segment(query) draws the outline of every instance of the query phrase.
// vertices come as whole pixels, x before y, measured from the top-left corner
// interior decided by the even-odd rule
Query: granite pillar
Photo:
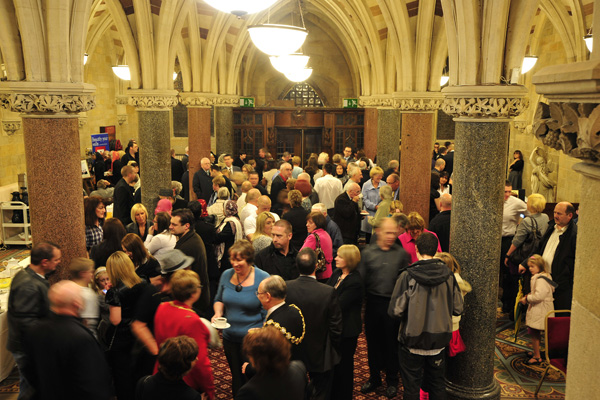
[[[229,106],[214,106],[214,122],[216,133],[216,145],[217,157],[224,153],[229,153],[233,155],[235,153],[234,148],[233,125],[233,108]]]
[[[377,108],[365,108],[364,123],[364,149],[366,156],[372,159],[377,155],[377,141],[378,119],[378,112]]]
[[[399,109],[385,108],[378,109],[377,128],[377,165],[381,167],[384,171],[387,169],[388,162],[392,160],[398,160],[399,156],[399,149],[401,130],[401,115]]]
[[[142,184],[141,188],[142,192],[142,202],[149,212],[150,216],[154,216],[154,211],[158,198],[159,190],[163,188],[170,188],[171,176],[170,147],[170,121],[168,108],[160,109],[145,109],[141,108],[137,110],[138,112],[138,129],[140,160],[140,177]]]
[[[569,355],[568,376],[566,390],[566,399],[590,399],[597,398],[600,391],[600,382],[597,370],[598,361],[597,357],[600,352],[600,342],[594,339],[600,330],[600,298],[597,291],[600,286],[600,274],[598,270],[597,251],[600,228],[598,221],[600,217],[600,166],[584,163],[574,165],[573,169],[582,174],[581,199],[579,207],[579,213],[572,307],[572,314],[569,345]],[[542,386],[540,394],[546,392]]]
[[[490,122],[458,120],[456,124],[456,147],[454,165],[453,206],[450,236],[451,240],[450,250],[462,267],[462,277],[472,285],[473,291],[465,297],[465,307],[461,322],[461,334],[466,346],[466,351],[449,360],[447,371],[447,388],[449,399],[500,399],[500,387],[494,378],[495,330],[497,296],[498,258],[500,251],[503,204],[503,190],[509,127],[507,122]]]
[[[50,241],[60,246],[62,250],[62,261],[57,270],[56,279],[69,279],[69,273],[67,268],[71,260],[76,257],[86,257],[85,230],[79,138],[78,115],[60,116],[22,115],[25,152],[27,167],[31,228],[34,245],[42,241]]]
[[[210,107],[196,107],[188,106],[188,134],[189,160],[188,164],[189,168],[189,176],[190,200],[196,200],[197,198],[193,190],[193,179],[194,175],[201,167],[200,162],[203,157],[209,157],[211,148],[210,124],[211,112]]]
[[[431,157],[433,145],[433,137],[435,117],[433,113],[402,113],[402,147],[400,165],[400,199],[404,207],[405,214],[416,211],[427,221],[429,221],[430,185],[431,175]]]

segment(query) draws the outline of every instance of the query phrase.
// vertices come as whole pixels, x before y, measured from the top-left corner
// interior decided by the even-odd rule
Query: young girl
[[[526,317],[526,322],[529,332],[532,337],[532,345],[533,349],[532,358],[526,362],[530,365],[540,364],[542,361],[540,354],[540,336],[541,332],[545,327],[545,317],[549,311],[554,310],[553,301],[553,293],[557,285],[546,271],[546,265],[541,255],[536,254],[530,257],[527,264],[532,275],[531,282],[531,292],[522,298],[520,301],[523,305],[529,304]]]
[[[92,260],[85,258],[75,258],[70,263],[69,268],[71,279],[80,286],[82,287],[81,294],[84,300],[84,308],[81,310],[80,315],[84,323],[97,338],[97,327],[100,315],[98,298],[95,292],[90,286],[93,280],[94,270],[94,263]]]

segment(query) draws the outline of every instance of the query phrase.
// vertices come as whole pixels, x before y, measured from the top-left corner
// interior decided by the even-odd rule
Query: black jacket
[[[140,233],[138,224],[135,221],[127,225],[126,228],[127,233],[133,233],[137,235],[141,238],[142,241],[145,241],[148,233],[149,228],[153,225],[150,219],[147,219],[146,224],[146,228],[143,236]]]
[[[283,376],[269,373],[261,375],[256,375],[243,386],[239,390],[235,397],[235,400],[279,400],[283,399],[290,400],[301,400],[305,399],[305,393],[307,382],[306,369],[302,363],[298,361],[292,361]]]
[[[28,338],[27,354],[29,361],[26,375],[36,389],[36,399],[51,400],[77,400],[81,399],[104,400],[110,398],[110,374],[104,353],[91,332],[75,317],[51,313],[48,317],[42,320]]]
[[[285,280],[291,280],[299,277],[299,273],[295,262],[297,251],[291,244],[287,255],[285,256],[275,248],[272,242],[268,247],[257,253],[255,257],[255,262],[256,266],[271,275],[279,275]]]
[[[193,181],[193,189],[198,199],[204,199],[208,203],[209,199],[213,192],[212,179],[210,175],[210,170],[208,175],[202,168],[194,174]]]
[[[119,180],[115,187],[114,194],[114,202],[113,217],[119,219],[123,224],[125,226],[132,222],[130,214],[132,206],[134,205],[134,188],[132,187],[123,179]]]
[[[342,320],[343,324],[342,337],[358,337],[362,331],[362,325],[361,312],[363,300],[364,286],[362,279],[359,272],[355,270],[346,277],[335,290],[337,294],[342,314]],[[326,283],[330,286],[334,287],[342,274],[342,270],[337,268]]]
[[[331,370],[340,360],[338,350],[342,332],[342,316],[337,296],[333,288],[319,282],[311,276],[300,276],[299,278],[287,282],[287,302],[299,306],[305,318],[306,330],[305,338],[301,344],[300,354],[302,354],[302,360],[309,372],[325,372]]]
[[[181,379],[174,381],[170,381],[165,378],[163,374],[159,371],[155,375],[143,377],[137,384],[135,400],[202,400],[202,395],[190,387]]]
[[[451,215],[451,211],[443,211],[438,214],[430,221],[429,230],[433,232],[437,235],[441,248],[443,252],[449,252],[450,230]]]
[[[292,226],[292,237],[289,244],[298,250],[301,249],[308,234],[306,226],[306,218],[309,213],[310,212],[301,206],[292,208],[280,218],[288,221]]]
[[[173,157],[171,157],[171,180],[181,182],[183,173],[184,173],[184,169],[182,161],[177,159]]]
[[[345,243],[355,243],[356,241],[360,226],[361,221],[360,210],[356,202],[352,201],[346,192],[344,192],[337,197],[334,204],[335,211],[333,220],[339,227]]]
[[[194,308],[204,312],[210,312],[210,293],[208,276],[207,271],[207,260],[205,247],[201,237],[192,230],[190,230],[179,238],[175,246],[175,249],[179,249],[185,254],[194,258],[195,260],[191,267],[191,269],[199,275],[202,287],[201,296],[199,300],[194,304]]]
[[[292,305],[285,303],[271,313],[265,322],[265,326],[270,325],[276,327],[289,340],[292,345],[292,359],[300,359],[301,354],[298,353],[299,346],[304,339],[305,333],[305,320],[303,314],[296,305]]]
[[[273,179],[271,187],[271,195],[270,195],[273,206],[277,203],[277,199],[278,195],[281,190],[286,188],[286,183],[281,176],[282,175],[279,175]]]
[[[34,327],[36,327],[42,317],[46,317],[49,313],[49,303],[48,296],[49,282],[35,273],[29,266],[21,271],[13,278],[9,294],[8,307],[8,336],[7,349],[12,352],[23,352],[22,341]]]

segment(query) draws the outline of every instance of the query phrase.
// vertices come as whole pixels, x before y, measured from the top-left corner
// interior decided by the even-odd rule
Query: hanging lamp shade
[[[294,53],[302,46],[308,34],[305,28],[287,25],[271,24],[249,26],[248,30],[252,41],[259,50],[271,56],[279,56]]]
[[[441,76],[440,82],[440,86],[442,86],[446,85],[449,81],[449,76],[445,74]]]
[[[85,65],[87,63],[89,56],[87,53],[84,53],[83,60],[83,64]]]
[[[294,82],[302,82],[309,78],[314,70],[311,68],[304,68],[304,69],[292,71],[285,73],[286,78],[291,81]]]
[[[130,70],[129,69],[128,65],[116,65],[118,66],[113,66],[112,69],[115,75],[119,78],[123,80],[127,80],[127,81],[131,80]]]
[[[593,48],[593,37],[591,33],[589,33],[585,35],[583,39],[584,39],[587,49],[588,47],[589,52],[592,52]]]
[[[535,65],[537,61],[537,56],[525,56],[523,60],[521,71],[522,74],[524,74],[531,70]]]
[[[205,3],[220,11],[233,14],[239,17],[244,15],[256,13],[266,9],[278,1],[276,0],[204,0]]]
[[[299,70],[306,68],[310,57],[299,53],[290,54],[279,56],[269,56],[271,63],[276,70],[284,74],[290,71]]]

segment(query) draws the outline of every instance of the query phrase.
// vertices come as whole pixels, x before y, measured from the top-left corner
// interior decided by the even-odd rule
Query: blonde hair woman
[[[132,206],[131,213],[131,218],[132,222],[126,226],[127,233],[132,233],[138,235],[142,241],[145,241],[152,223],[148,218],[148,213],[146,208],[142,203],[137,203]]]
[[[273,216],[270,212],[264,211],[257,216],[256,229],[255,233],[252,236],[252,244],[255,251],[257,253],[261,250],[269,246],[272,242],[272,230],[275,220]]]

